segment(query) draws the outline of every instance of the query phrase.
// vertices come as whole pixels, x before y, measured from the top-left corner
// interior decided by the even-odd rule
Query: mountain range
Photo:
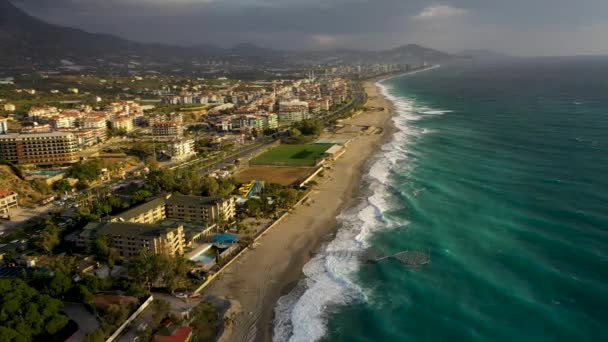
[[[313,51],[289,51],[268,49],[250,44],[240,44],[230,48],[223,48],[210,45],[200,45],[188,47],[182,47],[163,44],[147,44],[135,42],[108,34],[90,33],[82,30],[50,24],[32,16],[15,6],[8,0],[0,0],[0,68],[20,69],[52,67],[66,60],[78,65],[97,65],[102,62],[114,65],[122,65],[134,61],[138,64],[157,65],[178,65],[185,62],[208,60],[221,60],[240,65],[258,66],[263,65],[280,67],[287,66],[326,64],[410,63],[426,62],[438,62],[454,57],[439,51],[412,44],[381,51],[363,51],[351,49],[340,49]]]

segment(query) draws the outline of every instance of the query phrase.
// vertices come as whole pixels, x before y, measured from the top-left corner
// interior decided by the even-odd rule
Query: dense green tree
[[[308,119],[310,120],[305,120],[298,122],[293,125],[293,128],[297,129],[302,135],[311,136],[315,136],[320,135],[323,131],[324,127],[322,123],[318,120],[314,119]]]
[[[61,229],[54,225],[52,222],[48,221],[45,225],[43,231],[40,235],[35,241],[35,245],[39,248],[45,252],[50,254],[54,249],[60,242]]]
[[[64,273],[60,272],[56,272],[50,279],[47,286],[47,290],[49,295],[55,298],[63,298],[72,286],[72,280],[69,276]]]
[[[281,206],[286,209],[291,207],[296,204],[299,199],[299,195],[298,191],[292,188],[287,188],[282,190],[279,194],[278,200]]]
[[[187,195],[199,193],[201,188],[201,177],[195,172],[189,171],[184,172],[178,172],[177,177],[177,185],[175,190],[183,194]]]
[[[259,217],[262,213],[263,204],[262,200],[255,198],[250,198],[245,204],[245,209],[248,215],[252,217]]]
[[[126,264],[129,276],[138,287],[146,289],[149,291],[155,281],[158,277],[157,268],[155,264],[155,255],[145,250],[144,250],[138,255],[130,258]]]
[[[85,337],[85,342],[104,342],[106,339],[106,335],[102,327],[99,328],[94,330],[88,333]]]
[[[171,292],[186,286],[187,273],[189,268],[185,259],[181,257],[173,256],[162,254],[154,254],[144,250],[140,254],[129,259],[127,263],[127,268],[129,276],[133,279],[134,283],[137,287],[149,290],[152,286],[156,285],[165,287]]]
[[[76,275],[78,272],[78,262],[77,257],[71,255],[61,254],[55,256],[49,263],[50,269],[54,272],[59,272],[68,275]]]
[[[107,236],[101,236],[92,243],[91,252],[96,256],[98,261],[105,263],[112,269],[117,261],[120,257],[119,253],[116,249],[109,246],[109,242]]]
[[[130,307],[124,305],[110,304],[104,313],[103,318],[104,323],[113,328],[112,330],[117,327],[121,324],[128,318],[130,311]]]
[[[74,164],[71,168],[69,173],[70,177],[78,179],[81,183],[89,183],[98,180],[101,175],[102,168],[99,162],[94,160],[95,161],[90,161]]]
[[[68,318],[60,312],[63,306],[62,302],[47,295],[42,294],[21,280],[16,280],[0,279],[0,335],[3,341],[30,341],[41,335],[51,335],[55,334],[63,328],[68,322]]]
[[[177,290],[185,288],[187,285],[187,274],[189,270],[186,259],[182,257],[163,256],[164,258],[168,258],[168,263],[170,266],[169,270],[165,272],[163,281],[168,290],[172,293]]]
[[[122,210],[127,209],[129,205],[123,201],[120,197],[113,195],[106,197],[106,200],[107,204],[111,206],[112,210],[113,211],[118,210]]]
[[[0,326],[0,336],[2,337],[2,341],[11,342],[26,342],[30,341],[26,337],[15,330],[2,326]]]
[[[64,194],[72,191],[72,187],[68,181],[64,179],[65,180],[58,181],[53,184],[53,189],[58,192],[62,194]]]
[[[219,324],[219,314],[217,309],[211,304],[207,302],[203,302],[192,310],[191,316],[192,314],[193,319],[190,325],[193,329],[193,341],[214,341],[218,332]]]
[[[132,201],[135,203],[139,203],[143,202],[147,199],[153,196],[153,194],[149,191],[142,189],[135,191],[131,196]]]
[[[201,195],[204,196],[209,196],[213,197],[218,195],[220,191],[220,185],[216,179],[211,177],[206,177],[202,179],[201,184]]]
[[[136,142],[131,145],[131,147],[127,153],[127,154],[137,156],[141,161],[145,160],[149,157],[153,156],[154,152],[154,148],[153,144],[151,144],[143,142]]]
[[[294,127],[292,127],[289,131],[289,135],[292,137],[298,137],[303,134],[302,133],[298,128]]]

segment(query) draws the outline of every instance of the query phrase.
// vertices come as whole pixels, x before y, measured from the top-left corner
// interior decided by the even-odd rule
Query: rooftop
[[[8,190],[4,189],[0,189],[0,197],[4,197],[15,194],[15,192]]]
[[[145,224],[122,222],[103,222],[98,224],[97,225],[97,235],[111,235],[128,236],[149,237],[153,238],[167,233],[178,228],[178,226],[169,226],[169,227],[153,224]]]
[[[213,205],[218,203],[222,203],[225,199],[214,197],[210,197],[190,196],[178,194],[171,194],[166,201],[167,204],[186,206],[196,206]]]
[[[127,221],[136,217],[144,213],[154,209],[160,206],[164,206],[166,202],[166,198],[163,196],[159,196],[159,197],[135,207],[117,215],[116,214],[116,218],[121,219]]]
[[[183,342],[188,341],[192,333],[193,329],[190,327],[185,327],[165,326],[160,330],[158,334],[154,336],[153,341],[156,342]]]
[[[73,137],[73,134],[71,133],[55,131],[55,132],[33,133],[10,133],[4,134],[0,137],[7,138],[16,138],[47,137],[61,137],[68,136]]]

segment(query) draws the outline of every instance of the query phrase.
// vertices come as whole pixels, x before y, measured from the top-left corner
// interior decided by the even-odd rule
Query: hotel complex
[[[103,237],[108,238],[109,246],[116,249],[122,257],[128,258],[137,255],[141,250],[145,249],[152,253],[156,254],[179,255],[183,254],[185,243],[185,239],[184,230],[182,225],[177,225],[166,227],[159,225],[124,222],[97,222],[88,224],[80,235],[87,243],[82,247],[85,247],[95,239]]]
[[[0,159],[8,161],[16,164],[33,165],[48,165],[74,163],[79,161],[78,148],[78,139],[74,134],[65,132],[50,132],[46,133],[18,134],[16,133],[0,134]]]
[[[96,239],[104,236],[108,238],[111,246],[117,249],[120,255],[127,258],[137,254],[140,250],[145,249],[153,253],[163,253],[171,255],[181,255],[187,243],[184,228],[185,224],[195,222],[201,224],[201,230],[204,224],[212,224],[219,220],[232,218],[235,214],[235,202],[234,198],[223,199],[210,197],[188,196],[177,194],[168,194],[156,198],[132,209],[126,211],[116,216],[105,219],[100,222],[89,223],[78,236],[76,240],[77,244],[82,247],[87,247]]]

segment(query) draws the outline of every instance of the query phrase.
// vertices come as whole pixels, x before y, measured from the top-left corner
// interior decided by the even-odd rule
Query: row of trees
[[[323,132],[324,126],[322,122],[316,119],[309,119],[297,122],[292,125],[291,134],[294,135],[317,136]]]
[[[69,175],[70,177],[75,178],[84,183],[90,183],[98,180],[102,173],[102,167],[100,162],[95,160],[90,161],[78,163],[73,165],[70,170]]]
[[[178,192],[187,195],[197,195],[217,197],[225,197],[229,195],[235,190],[238,183],[232,178],[217,179],[210,177],[201,177],[197,172],[189,171],[184,171],[164,169],[165,170],[157,170],[150,172],[144,186],[146,190],[156,194],[164,192]]]
[[[171,293],[179,289],[184,289],[188,286],[187,275],[189,268],[185,258],[177,256],[171,256],[164,254],[157,254],[151,253],[143,249],[139,255],[131,258],[127,261],[126,265],[129,277],[135,286],[140,289],[149,292],[152,287],[164,287]]]
[[[265,215],[266,216],[275,214],[281,210],[287,210],[295,205],[302,196],[303,192],[292,188],[286,187],[276,184],[267,184],[260,194],[260,198],[250,198],[245,204],[244,211],[249,216],[259,218]]]

